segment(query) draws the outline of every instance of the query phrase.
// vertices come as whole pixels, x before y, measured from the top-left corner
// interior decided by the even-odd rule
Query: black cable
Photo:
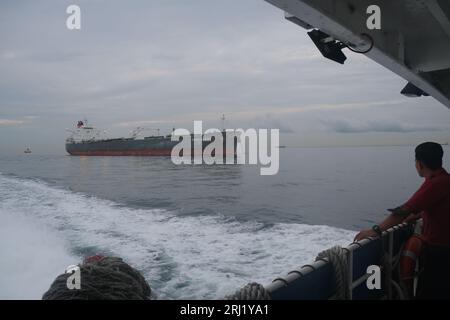
[[[369,34],[363,33],[360,35],[365,36],[371,41],[371,45],[370,46],[367,50],[361,51],[352,48],[348,45],[345,45],[350,51],[361,54],[365,54],[372,50],[374,46],[374,40]]]

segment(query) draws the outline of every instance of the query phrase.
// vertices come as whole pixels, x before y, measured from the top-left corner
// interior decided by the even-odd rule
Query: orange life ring
[[[399,264],[399,270],[400,280],[404,286],[409,296],[409,297],[413,297],[414,285],[414,281],[416,265],[418,262],[419,257],[422,246],[422,241],[418,235],[413,235],[406,241],[400,257]]]

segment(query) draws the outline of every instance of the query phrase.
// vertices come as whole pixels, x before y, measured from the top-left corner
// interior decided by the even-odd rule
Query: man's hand
[[[421,213],[417,214],[411,214],[402,222],[409,223],[415,221],[421,218]]]
[[[373,237],[377,236],[377,234],[374,230],[370,229],[365,229],[367,230],[363,230],[356,235],[354,239],[354,242],[356,242],[369,237]]]

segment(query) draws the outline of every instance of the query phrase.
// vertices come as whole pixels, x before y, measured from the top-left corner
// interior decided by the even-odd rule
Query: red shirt
[[[407,210],[416,214],[420,212],[423,220],[422,237],[425,242],[434,245],[450,247],[450,176],[445,169],[439,169],[430,176],[425,179],[425,181],[416,192],[403,206]]]

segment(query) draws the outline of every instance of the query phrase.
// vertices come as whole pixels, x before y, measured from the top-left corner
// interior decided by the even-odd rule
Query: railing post
[[[387,263],[387,268],[386,272],[387,274],[386,278],[387,286],[387,295],[389,300],[392,300],[392,285],[391,287],[392,279],[392,274],[393,270],[392,266],[393,256],[393,239],[395,229],[391,229],[388,233]]]
[[[348,272],[348,280],[349,296],[349,300],[353,300],[353,250],[347,250],[347,254]]]

